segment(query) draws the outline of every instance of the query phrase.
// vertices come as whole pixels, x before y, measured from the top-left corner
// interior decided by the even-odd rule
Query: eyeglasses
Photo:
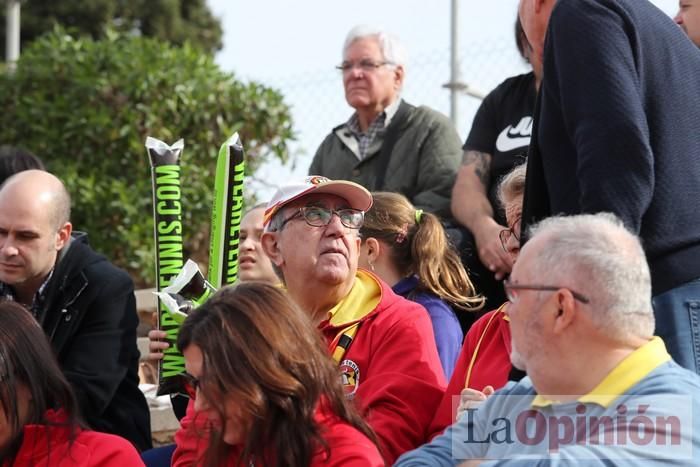
[[[301,217],[305,220],[308,225],[315,227],[321,227],[326,226],[331,222],[333,214],[337,214],[342,224],[346,227],[353,229],[357,229],[361,228],[364,222],[364,211],[348,208],[335,210],[317,206],[301,207],[295,214],[283,221],[279,230],[282,230],[287,223],[294,219]]]
[[[510,302],[515,302],[517,298],[516,290],[526,290],[549,291],[557,291],[561,289],[569,290],[574,298],[575,299],[587,305],[590,301],[587,297],[574,291],[569,288],[560,286],[529,285],[519,284],[514,284],[507,280],[506,279],[503,283],[506,296]]]
[[[518,243],[520,240],[520,236],[516,232],[516,227],[519,232],[520,228],[519,227],[521,223],[521,219],[518,219],[513,225],[513,226],[507,229],[504,229],[499,232],[499,238],[503,249],[507,252],[509,252],[508,245],[510,239],[512,235]]]
[[[358,62],[351,62],[345,61],[340,64],[335,68],[344,73],[351,72],[355,68],[360,68],[364,72],[368,73],[373,71],[385,65],[395,65],[391,62],[385,61],[376,62],[372,60],[367,59],[363,59]]]

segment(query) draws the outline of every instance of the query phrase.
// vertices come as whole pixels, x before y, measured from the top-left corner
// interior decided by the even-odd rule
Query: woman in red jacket
[[[73,467],[111,466],[118,467],[143,465],[135,448],[126,440],[117,436],[86,430],[79,419],[77,403],[71,387],[60,370],[44,332],[29,312],[21,306],[11,301],[0,302],[0,466]]]
[[[306,315],[297,308],[279,288],[261,283],[251,282],[220,290],[186,319],[179,332],[177,343],[185,358],[193,399],[176,435],[176,448],[173,458],[173,466],[206,465],[212,466],[233,465],[305,466],[310,465],[375,466],[384,465],[370,429],[346,400],[337,367],[328,355],[317,331]]]
[[[466,336],[452,376],[442,400],[429,428],[431,436],[439,434],[448,426],[454,423],[459,411],[463,410],[473,403],[484,400],[497,389],[501,388],[511,379],[518,379],[522,376],[519,371],[514,371],[510,361],[511,343],[510,329],[505,312],[508,301],[497,309],[489,312],[473,324]],[[526,165],[522,164],[516,167],[503,178],[498,189],[498,196],[505,211],[508,228],[501,231],[500,237],[503,247],[515,263],[520,247],[520,223],[525,185]]]

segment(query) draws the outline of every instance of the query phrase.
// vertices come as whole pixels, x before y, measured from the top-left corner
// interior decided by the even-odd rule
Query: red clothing
[[[380,286],[381,299],[375,309],[359,320],[360,325],[351,345],[339,364],[345,378],[350,380],[346,387],[354,385],[350,390],[362,415],[376,433],[387,464],[391,465],[402,454],[427,442],[429,424],[444,393],[445,383],[444,374],[436,347],[430,318],[424,307],[395,294],[389,286],[367,271],[359,271],[370,275]],[[326,322],[319,327],[329,343],[331,353],[335,347],[334,341],[342,326],[333,326]]]
[[[428,440],[428,428],[444,392],[445,380],[435,343],[431,322],[428,314],[422,306],[396,295],[389,286],[369,272],[359,271],[356,283],[347,300],[341,302],[332,319],[338,324],[332,326],[328,320],[318,326],[328,342],[330,354],[337,355],[337,343],[344,329],[352,328],[352,343],[338,361],[349,397],[353,399],[361,414],[376,433],[386,463],[390,465],[402,454],[423,444]],[[181,422],[181,428],[176,436],[177,447],[173,460],[187,459],[178,465],[191,465],[197,455],[185,451],[194,449],[185,429],[190,422],[187,416]],[[355,451],[360,444],[355,440],[348,440],[340,452],[344,454],[346,449]],[[364,309],[368,303],[377,303],[373,308],[369,308],[364,316],[353,312]],[[356,316],[343,322],[340,317]]]
[[[512,367],[510,359],[511,343],[510,329],[504,306],[489,312],[476,321],[468,332],[466,337],[452,376],[441,402],[430,425],[430,433],[431,437],[441,433],[448,426],[455,422],[455,417],[461,391],[467,387],[481,391],[489,384],[496,389],[503,387],[508,381],[508,377]]]
[[[26,425],[24,429],[24,434],[22,444],[13,464],[6,462],[2,463],[2,467],[17,466],[50,467],[107,467],[144,466],[139,454],[130,442],[118,436],[99,432],[78,429],[78,433],[72,444],[69,443],[70,428],[65,426],[47,425]],[[65,415],[61,412],[48,411],[46,418],[55,424],[65,422]]]
[[[328,413],[318,410],[316,416],[316,420],[325,431],[323,436],[330,450],[327,456],[324,450],[319,450],[312,458],[310,466],[335,466],[366,467],[385,466],[384,462],[375,444],[363,434],[347,423]],[[208,421],[205,414],[197,415],[194,409],[194,401],[190,400],[186,415],[181,421],[181,428],[176,432],[175,441],[177,446],[172,459],[172,467],[188,467],[200,464],[208,445]],[[235,449],[225,465],[231,467],[236,466],[240,451]]]

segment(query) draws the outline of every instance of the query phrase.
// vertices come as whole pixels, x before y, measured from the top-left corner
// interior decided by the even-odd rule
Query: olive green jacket
[[[402,193],[418,208],[449,218],[451,192],[461,159],[461,142],[454,126],[446,116],[425,106],[415,107],[402,101],[400,106],[408,106],[404,119],[393,118],[389,126],[401,125],[398,137],[392,150],[383,183],[379,187],[377,172],[381,165],[380,160],[383,138],[380,134],[372,143],[365,158],[360,161],[358,143],[345,123],[336,127],[324,140],[318,149],[309,169],[309,175],[321,175],[333,179],[344,179],[359,183],[371,191],[390,191]]]

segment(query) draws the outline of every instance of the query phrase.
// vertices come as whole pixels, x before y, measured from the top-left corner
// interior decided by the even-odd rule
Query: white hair
[[[352,28],[347,35],[342,50],[342,57],[345,58],[347,51],[351,44],[357,40],[368,38],[375,38],[378,42],[384,60],[394,65],[406,68],[407,60],[407,53],[405,48],[398,38],[394,35],[386,32],[376,27],[367,25],[359,25]]]
[[[655,323],[651,299],[651,283],[650,272],[642,246],[638,237],[627,230],[619,218],[609,213],[562,216],[548,218],[530,228],[530,238],[547,235],[547,242],[533,263],[534,273],[545,283],[567,286],[587,297],[590,301],[588,308],[592,320],[600,331],[612,338],[625,339],[632,336],[648,338],[653,335]]]
[[[527,163],[523,163],[514,167],[512,170],[502,177],[498,185],[497,196],[500,203],[504,208],[514,200],[519,197],[524,197],[526,176]]]

